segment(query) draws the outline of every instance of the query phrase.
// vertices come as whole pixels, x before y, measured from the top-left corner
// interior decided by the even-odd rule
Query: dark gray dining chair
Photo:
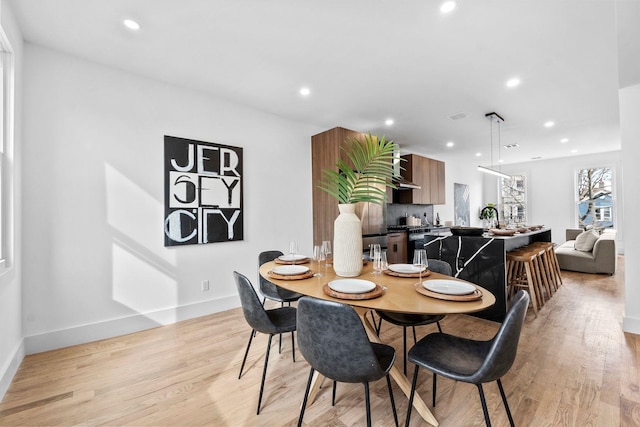
[[[404,374],[407,375],[407,327],[411,327],[413,332],[414,344],[417,342],[415,327],[436,323],[439,332],[442,332],[441,326],[439,322],[446,316],[442,315],[433,315],[413,314],[376,310],[380,320],[376,330],[379,336],[381,328],[382,320],[403,327],[403,350]],[[452,275],[452,268],[447,262],[439,260],[428,260],[428,270],[450,276]]]
[[[281,307],[284,307],[286,302],[288,306],[302,297],[302,294],[290,291],[277,286],[260,275],[259,270],[258,273],[260,291],[263,296],[262,304],[264,305],[267,299],[280,302]],[[275,250],[261,252],[258,257],[258,269],[267,262],[272,261],[284,254],[281,251]],[[279,339],[279,354],[281,351],[282,339],[280,334]]]
[[[298,348],[311,367],[297,426],[301,427],[312,380],[315,371],[334,381],[334,399],[335,397],[335,382],[364,383],[365,393],[367,427],[371,425],[369,382],[386,377],[396,427],[398,422],[389,373],[395,359],[395,349],[387,345],[370,342],[360,318],[351,306],[337,302],[304,297],[298,301]]]
[[[259,279],[260,291],[263,296],[263,306],[267,298],[281,303],[281,306],[284,306],[284,303],[289,303],[296,301],[303,296],[301,294],[283,289],[272,283],[258,274]],[[272,261],[284,254],[281,251],[275,250],[261,252],[258,257],[258,268],[267,262]]]
[[[433,407],[436,402],[436,376],[440,375],[458,381],[475,384],[478,389],[487,427],[491,426],[490,420],[482,385],[487,382],[496,381],[505,407],[510,424],[513,427],[514,423],[507,401],[501,381],[501,377],[507,373],[515,360],[519,339],[529,302],[529,294],[521,289],[512,300],[512,304],[502,324],[494,338],[488,341],[478,341],[441,333],[435,333],[428,335],[419,341],[409,352],[409,360],[416,365],[413,378],[406,421],[405,426],[409,425],[413,400],[420,366],[433,372]]]
[[[257,414],[260,414],[260,408],[264,387],[272,339],[274,334],[291,333],[293,362],[295,362],[295,343],[294,332],[296,329],[296,307],[283,307],[267,310],[262,305],[255,290],[247,277],[235,271],[233,273],[245,319],[252,329],[246,351],[242,363],[239,378],[240,379],[247,357],[252,340],[254,336],[254,331],[269,334],[258,401]]]

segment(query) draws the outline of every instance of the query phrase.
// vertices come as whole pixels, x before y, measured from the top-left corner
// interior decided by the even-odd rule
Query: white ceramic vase
[[[343,277],[357,277],[361,272],[363,267],[362,230],[361,220],[355,213],[356,204],[338,204],[340,213],[334,222],[334,237],[333,260],[333,267],[336,274]]]

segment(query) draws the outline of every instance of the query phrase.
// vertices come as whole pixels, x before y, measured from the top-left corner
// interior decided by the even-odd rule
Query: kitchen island
[[[551,242],[551,228],[543,228],[539,230],[520,233],[511,236],[496,236],[486,233],[481,236],[456,236],[449,234],[428,234],[424,235],[425,243],[425,248],[430,259],[440,259],[449,263],[453,271],[453,276],[479,285],[491,291],[496,297],[496,305],[475,315],[494,321],[502,322],[507,311],[506,255],[508,251],[525,246],[536,241]]]

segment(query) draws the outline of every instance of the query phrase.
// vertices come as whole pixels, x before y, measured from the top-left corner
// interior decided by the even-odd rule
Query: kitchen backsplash
[[[428,224],[433,225],[434,217],[434,205],[404,204],[387,204],[387,225],[400,225],[401,219],[410,216],[421,218],[421,225],[425,225],[425,213]]]

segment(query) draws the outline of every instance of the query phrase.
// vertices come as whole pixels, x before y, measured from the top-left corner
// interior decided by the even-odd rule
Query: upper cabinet
[[[434,205],[445,204],[445,166],[444,162],[412,154],[401,156],[405,160],[402,164],[403,169],[402,174],[403,178],[420,186],[422,189],[405,189],[397,191],[394,202],[405,204],[430,204]]]

